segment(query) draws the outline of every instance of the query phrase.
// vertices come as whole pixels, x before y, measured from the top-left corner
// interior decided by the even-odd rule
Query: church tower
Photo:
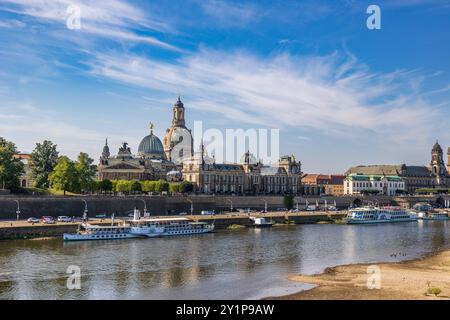
[[[445,187],[447,183],[448,175],[448,174],[444,161],[443,155],[443,151],[441,147],[438,142],[437,140],[436,143],[433,147],[432,152],[432,157],[430,165],[431,174],[435,179],[435,185],[438,187]]]
[[[450,146],[447,151],[448,160],[447,163],[447,170],[450,176]]]
[[[184,105],[179,96],[173,107],[173,113],[172,126],[166,130],[166,132],[163,143],[164,147],[164,151],[168,160],[173,162],[178,165],[182,165],[184,159],[193,156],[193,139],[191,131],[185,125],[185,110]]]

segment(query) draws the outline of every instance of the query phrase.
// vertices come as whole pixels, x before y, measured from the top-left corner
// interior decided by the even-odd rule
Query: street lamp
[[[189,201],[191,205],[190,207],[191,215],[193,215],[194,208],[193,205],[193,201],[192,200],[188,198],[187,201]]]
[[[229,201],[231,205],[230,206],[230,212],[233,212],[233,203],[231,199],[227,199],[228,203]]]
[[[17,203],[16,216],[18,222],[20,218],[20,205],[18,200],[15,200],[15,202]]]

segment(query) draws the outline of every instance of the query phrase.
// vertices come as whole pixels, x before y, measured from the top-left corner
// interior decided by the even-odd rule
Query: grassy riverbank
[[[315,288],[275,299],[298,300],[326,300],[330,299],[359,300],[421,300],[450,299],[450,250],[445,250],[419,259],[394,263],[365,264],[345,265],[326,269],[322,274],[293,276],[288,279],[316,285]],[[368,266],[377,265],[381,272],[381,289],[368,289],[367,285],[368,277]]]

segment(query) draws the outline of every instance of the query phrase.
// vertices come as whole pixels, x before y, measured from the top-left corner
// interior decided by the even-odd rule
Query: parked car
[[[182,212],[180,213],[178,214],[180,215],[187,215],[187,212]]]
[[[60,222],[72,222],[72,219],[70,217],[66,216],[58,216],[57,221]]]
[[[55,222],[54,218],[51,216],[42,216],[40,220],[41,223],[48,224],[54,224]]]
[[[29,217],[31,218],[27,219],[27,222],[30,223],[39,223],[40,221],[39,219],[34,217]]]
[[[213,211],[201,211],[201,215],[215,215],[215,212]]]

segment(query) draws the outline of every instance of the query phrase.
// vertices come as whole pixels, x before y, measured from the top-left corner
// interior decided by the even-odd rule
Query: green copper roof
[[[151,132],[151,134],[143,138],[143,139],[139,145],[138,152],[141,155],[159,154],[163,155],[164,151],[162,143],[158,137],[153,134],[153,132]]]

